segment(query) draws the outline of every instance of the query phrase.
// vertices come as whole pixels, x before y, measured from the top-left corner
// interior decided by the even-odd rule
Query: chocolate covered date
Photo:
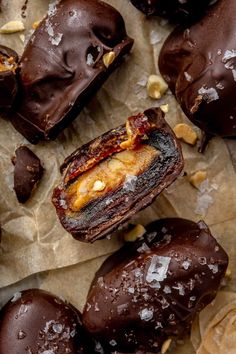
[[[88,336],[81,324],[81,315],[78,310],[58,297],[48,292],[37,289],[33,289],[15,293],[13,297],[3,308],[0,313],[0,354],[64,354],[95,354],[93,341]]]
[[[170,338],[180,338],[187,334],[197,313],[213,300],[220,285],[228,264],[228,256],[211,234],[209,229],[204,222],[195,223],[191,221],[182,219],[163,219],[148,225],[146,234],[141,240],[127,244],[117,252],[108,258],[98,271],[89,292],[83,314],[83,323],[86,329],[100,341],[107,350],[125,353],[148,352],[159,353],[164,342]]]
[[[17,198],[20,203],[25,203],[30,197],[33,191],[41,179],[43,175],[44,170],[41,164],[40,160],[30,149],[25,146],[21,146],[15,151],[15,155],[12,159],[12,163],[14,164],[14,188]]]
[[[212,2],[212,0],[183,0],[185,1],[177,0],[131,0],[132,4],[146,15],[157,15],[166,17],[175,22],[192,21],[196,19],[203,14],[206,9]]]
[[[167,39],[162,48],[159,59],[159,65],[160,71],[182,108],[184,112],[191,121],[202,129],[205,133],[201,148],[202,152],[211,136],[218,135],[224,137],[236,137],[236,103],[234,94],[236,89],[236,56],[235,45],[236,11],[236,3],[234,0],[224,1],[220,0],[209,10],[202,20],[193,25],[188,28],[177,28]]]
[[[78,149],[66,160],[61,169],[65,169],[62,183],[54,191],[52,199],[63,227],[77,239],[86,242],[91,242],[104,237],[110,233],[140,210],[151,204],[154,199],[177,178],[183,167],[183,159],[181,149],[172,131],[165,121],[163,112],[159,108],[148,110],[141,114],[128,118],[127,123],[106,133]]]
[[[13,50],[7,47],[0,45],[0,110],[7,110],[11,107],[17,93],[18,88],[17,79],[18,57],[17,53]]]
[[[36,143],[40,140],[54,139],[77,115],[113,71],[121,62],[123,56],[129,52],[133,44],[133,40],[127,36],[123,19],[119,12],[109,5],[101,1],[95,0],[67,0],[50,5],[48,15],[40,24],[32,36],[20,60],[20,68],[21,88],[12,118],[12,122],[16,129],[32,143]]]

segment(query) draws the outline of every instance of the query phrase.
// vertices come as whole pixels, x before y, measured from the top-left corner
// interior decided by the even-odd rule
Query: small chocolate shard
[[[228,256],[212,235],[206,224],[202,221],[197,223],[183,219],[172,218],[159,220],[145,227],[147,231],[142,238],[135,242],[129,242],[105,261],[96,274],[89,292],[83,314],[83,323],[88,332],[98,340],[108,352],[135,353],[139,351],[143,352],[160,353],[163,343],[170,338],[182,338],[190,332],[191,325],[196,315],[215,298],[216,293],[225,274],[228,264]]]
[[[12,159],[12,163],[14,164],[14,188],[17,198],[20,203],[25,203],[30,197],[34,189],[42,177],[44,169],[41,164],[40,160],[30,149],[25,146],[21,146],[15,151],[15,155]]]

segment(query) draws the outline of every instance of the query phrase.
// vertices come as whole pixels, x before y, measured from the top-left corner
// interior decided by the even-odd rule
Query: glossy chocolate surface
[[[189,28],[177,28],[167,39],[163,46],[159,59],[159,67],[162,74],[188,118],[195,124],[201,128],[208,136],[218,135],[224,137],[236,136],[236,103],[235,99],[236,81],[236,62],[235,39],[236,7],[235,0],[221,1],[211,7],[211,8],[202,20]]]
[[[41,164],[40,160],[30,149],[25,146],[21,146],[15,151],[15,155],[12,160],[14,167],[14,188],[17,198],[20,203],[25,203],[30,197],[32,192],[36,186],[39,181],[41,180],[44,170]]]
[[[83,354],[93,354],[94,352],[90,347],[91,343],[88,339],[86,334],[81,325],[80,313],[71,305],[65,302],[58,297],[48,292],[36,289],[17,292],[14,296],[3,308],[0,313],[0,354]]]
[[[14,100],[17,93],[18,86],[17,81],[17,75],[16,71],[17,69],[18,57],[17,53],[13,50],[7,47],[0,45],[0,93],[1,91],[0,98],[0,110],[8,110],[11,106]]]
[[[119,12],[104,2],[95,0],[66,0],[50,6],[48,15],[41,23],[32,36],[23,54],[20,62],[21,68],[21,89],[12,118],[12,122],[16,129],[32,143],[36,143],[40,140],[54,139],[77,115],[113,71],[121,62],[122,57],[131,50],[133,40],[127,36],[123,19]],[[114,61],[107,68],[103,62],[103,55],[111,51],[115,53]]]
[[[172,131],[165,121],[163,112],[158,108],[154,108],[132,117],[128,118],[127,123],[106,133],[78,149],[66,160],[62,167],[65,170],[62,183],[54,191],[52,199],[59,218],[64,228],[80,241],[91,242],[110,234],[139,211],[153,202],[155,198],[179,176],[183,167],[183,159],[181,149]],[[105,186],[101,191],[94,192],[94,186],[97,182]]]
[[[183,0],[185,1],[177,0],[131,0],[131,3],[145,14],[148,15],[157,15],[166,17],[175,22],[192,21],[196,19],[203,14],[206,9],[212,1],[210,0]]]
[[[96,274],[93,284],[89,292],[83,314],[83,323],[89,332],[95,336],[108,350],[129,353],[133,353],[137,351],[158,353],[164,341],[173,337],[182,337],[188,333],[192,322],[197,312],[204,308],[215,296],[226,270],[228,262],[228,256],[211,234],[205,223],[201,221],[197,223],[182,219],[163,219],[149,225],[143,239],[126,245],[107,259]]]

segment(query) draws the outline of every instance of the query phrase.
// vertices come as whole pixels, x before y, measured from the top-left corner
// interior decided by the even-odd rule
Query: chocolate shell
[[[110,234],[139,211],[153,202],[157,196],[179,176],[183,167],[183,160],[181,148],[171,129],[164,120],[164,113],[158,108],[153,108],[135,116],[128,118],[126,125],[120,126],[106,133],[78,149],[66,160],[61,168],[65,170],[62,182],[54,191],[52,200],[57,211],[58,216],[64,228],[80,241],[93,242]]]
[[[7,47],[0,45],[0,110],[6,110],[10,109],[17,93],[18,88],[17,79],[18,57],[17,53],[13,50]]]
[[[21,146],[15,151],[15,155],[12,159],[14,166],[14,188],[17,198],[20,203],[25,203],[30,197],[33,191],[38,183],[41,179],[43,175],[44,170],[41,164],[40,160],[30,149],[25,146]]]
[[[180,338],[187,334],[197,313],[213,300],[224,276],[228,263],[228,256],[211,234],[206,224],[202,221],[197,223],[187,220],[174,218],[160,220],[149,225],[143,238],[138,241],[129,243],[107,259],[98,271],[89,292],[83,314],[83,323],[86,329],[104,345],[105,349],[125,353],[145,352],[159,353],[164,342],[170,338]]]
[[[16,293],[12,299],[4,306],[0,313],[0,354],[21,354],[25,353],[30,354],[94,354],[93,343],[83,328],[81,322],[81,315],[78,310],[68,303],[66,303],[58,297],[45,291],[36,289],[32,289]]]
[[[160,71],[188,118],[205,132],[207,140],[214,135],[225,137],[236,137],[236,103],[234,94],[236,89],[236,61],[235,38],[236,8],[236,3],[234,0],[224,1],[221,0],[214,4],[201,21],[188,28],[178,28],[173,31],[167,39],[162,48],[159,59],[159,65]],[[203,150],[207,141],[203,141],[202,150]]]
[[[131,0],[131,3],[138,9],[147,15],[157,15],[166,17],[170,19],[171,21],[176,22],[192,21],[195,20],[201,16],[209,5],[212,3],[212,0],[183,0],[185,1],[177,0]]]
[[[23,54],[20,62],[21,70],[20,76],[21,82],[21,88],[12,118],[12,122],[15,128],[32,143],[36,143],[40,140],[54,139],[73,120],[114,70],[121,62],[123,56],[129,52],[133,44],[133,40],[127,36],[123,19],[119,12],[104,2],[95,0],[68,0],[50,5],[48,15],[40,24],[32,36]],[[110,53],[110,58],[106,56]]]

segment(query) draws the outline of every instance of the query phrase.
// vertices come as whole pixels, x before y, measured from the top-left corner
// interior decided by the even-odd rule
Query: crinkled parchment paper
[[[166,119],[172,127],[179,122],[187,121],[169,92],[160,101],[153,101],[147,97],[145,86],[148,76],[158,72],[157,63],[158,52],[171,27],[166,21],[157,18],[147,19],[126,0],[106,0],[119,10],[125,18],[128,34],[136,40],[132,53],[110,78],[75,122],[61,134],[56,141],[32,146],[18,133],[5,118],[0,118],[0,221],[2,228],[2,240],[0,248],[0,299],[0,307],[14,291],[30,287],[42,287],[66,298],[79,308],[82,309],[90,283],[94,273],[106,256],[119,248],[121,241],[114,237],[110,240],[99,241],[92,245],[84,244],[74,240],[61,226],[51,203],[52,190],[60,179],[59,167],[65,157],[82,144],[106,131],[123,123],[128,116],[150,107],[168,103],[170,109]],[[188,175],[200,170],[206,170],[208,179],[199,191],[190,185],[186,176],[182,176],[149,207],[134,218],[133,222],[141,222],[145,224],[157,218],[177,216],[191,219],[197,221],[201,218],[207,222],[215,236],[230,255],[230,267],[233,271],[231,281],[227,282],[223,296],[225,303],[231,301],[232,293],[236,290],[234,269],[236,269],[236,177],[233,161],[236,161],[236,141],[226,142],[219,138],[214,138],[204,155],[198,153],[197,146],[193,147],[183,144],[183,150],[186,163],[185,170]],[[28,203],[23,206],[17,202],[13,189],[13,167],[10,160],[15,150],[21,143],[29,146],[41,159],[46,171],[39,186]],[[199,348],[200,344],[196,345],[197,339],[209,337],[217,309],[209,306],[196,321],[192,337],[195,348]],[[34,22],[40,20],[46,12],[48,5],[48,0],[29,0],[27,16],[23,21],[26,27],[24,34],[27,38]],[[3,10],[0,16],[0,26],[11,20],[21,20],[21,10],[24,0],[3,0]],[[9,35],[0,35],[0,43],[7,45],[21,53],[24,46],[20,37],[20,33]],[[196,353],[190,341],[178,342],[173,349],[173,353],[180,354]],[[205,346],[198,354],[219,353],[215,351],[205,351]],[[234,336],[234,344],[236,348],[236,341]],[[221,301],[221,293],[218,299]]]

